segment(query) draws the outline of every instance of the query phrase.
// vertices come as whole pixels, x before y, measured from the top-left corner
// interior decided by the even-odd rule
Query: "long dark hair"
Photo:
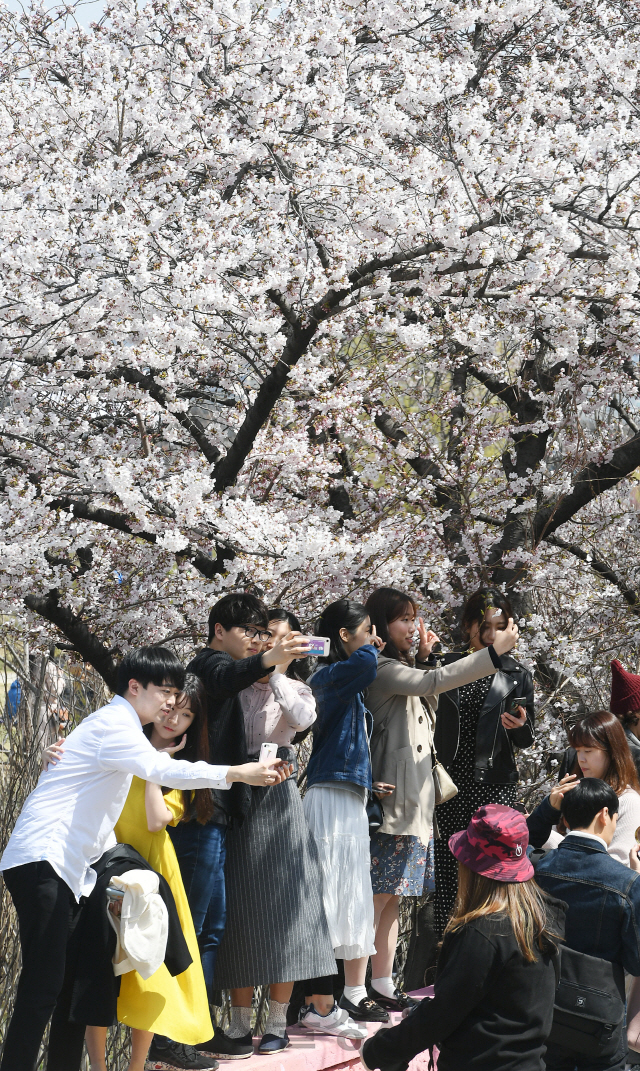
[[[292,631],[302,632],[302,627],[297,617],[292,612],[281,607],[274,607],[269,609],[267,614],[269,623],[273,621],[286,621]],[[311,658],[295,659],[286,670],[286,675],[291,678],[305,682],[311,674]]]
[[[624,730],[617,717],[609,711],[600,710],[590,713],[580,719],[568,731],[569,745],[574,748],[583,747],[597,748],[606,752],[609,759],[609,766],[602,779],[611,787],[618,796],[629,786],[640,793],[640,786],[636,769]],[[576,757],[572,772],[579,777],[583,776]]]
[[[458,895],[452,916],[444,933],[454,932],[479,918],[497,914],[506,915],[512,924],[513,933],[525,962],[534,962],[540,953],[551,953],[558,938],[548,927],[545,895],[533,878],[523,882],[508,883],[486,877],[471,870],[458,861]]]
[[[203,684],[195,674],[187,673],[184,680],[184,687],[176,699],[176,706],[181,706],[187,698],[194,716],[186,732],[187,740],[185,746],[176,756],[191,762],[201,760],[208,762],[210,753],[209,746],[206,693]],[[206,788],[193,790],[183,790],[184,813],[181,821],[188,821],[194,818],[201,824],[206,824],[214,814],[215,807],[211,790]],[[144,727],[145,735],[150,737],[153,726],[149,724]]]
[[[385,641],[384,656],[401,661],[408,662],[407,656],[399,652],[390,638],[388,626],[401,617],[411,609],[416,617],[418,606],[411,596],[397,589],[386,587],[381,587],[374,590],[369,596],[365,605],[378,636]]]
[[[513,615],[512,605],[507,597],[495,588],[481,588],[467,598],[461,612],[460,625],[465,641],[468,642],[471,627],[475,622],[480,628],[484,625],[486,609],[491,606],[501,610],[508,621]]]
[[[345,660],[349,657],[345,649],[339,633],[343,627],[352,634],[369,615],[367,608],[362,604],[349,599],[343,598],[328,605],[318,619],[316,624],[315,635],[330,639],[330,651],[328,657],[318,659],[319,663],[330,664],[339,661]]]

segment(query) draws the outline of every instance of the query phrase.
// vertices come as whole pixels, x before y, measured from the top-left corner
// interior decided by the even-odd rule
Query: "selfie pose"
[[[227,923],[216,963],[215,987],[231,990],[231,1025],[225,1034],[252,1053],[251,1021],[254,986],[270,985],[269,1016],[257,1051],[262,1055],[281,1051],[290,1044],[286,1031],[287,1012],[294,981],[318,975],[332,975],[336,969],[322,898],[322,878],[316,844],[306,820],[295,777],[290,777],[272,794],[254,790],[244,823],[228,832],[226,865]],[[291,660],[240,692],[248,755],[258,757],[265,741],[277,746],[277,756],[298,771],[293,739],[310,728],[316,719],[316,704],[310,687],[298,675],[296,666],[304,670],[307,660]],[[280,608],[268,611],[266,652],[287,637],[301,637],[300,624],[294,615]]]
[[[510,655],[502,655],[500,670],[495,675],[442,694],[438,705],[435,738],[437,757],[450,774],[458,789],[458,795],[438,807],[437,817],[440,836],[435,842],[436,884],[434,919],[436,933],[442,937],[453,907],[457,892],[457,865],[448,845],[450,836],[466,827],[478,807],[491,803],[512,806],[516,802],[518,774],[514,748],[529,748],[534,740],[534,693],[531,673]],[[495,644],[500,633],[507,629],[513,611],[510,603],[501,593],[492,589],[481,589],[468,598],[462,610],[461,623],[466,642],[464,649],[444,657],[446,665]]]
[[[19,919],[22,967],[12,1018],[5,1037],[1,1071],[25,1071],[35,1066],[44,1030],[53,1013],[49,1042],[48,1065],[64,1067],[71,1050],[79,1045],[79,1060],[85,1025],[68,1022],[68,1016],[55,1016],[56,1004],[67,983],[67,950],[79,917],[82,897],[89,897],[98,877],[92,866],[116,841],[113,830],[125,803],[133,776],[161,785],[190,790],[213,788],[226,791],[236,782],[267,785],[280,783],[287,774],[258,764],[212,766],[204,761],[191,763],[159,753],[145,737],[141,728],[171,711],[184,684],[184,669],[174,653],[161,647],[148,647],[127,653],[118,670],[118,693],[108,704],[86,717],[66,738],[62,760],[45,771],[25,803],[0,862],[0,867]]]
[[[317,705],[313,749],[308,765],[308,788],[304,801],[304,811],[316,842],[322,871],[324,904],[334,956],[344,959],[345,985],[339,1008],[334,1002],[332,976],[309,979],[305,987],[306,1006],[301,1010],[300,1023],[308,1030],[354,1038],[364,1038],[368,1031],[357,1023],[367,1021],[388,1022],[388,1013],[368,996],[365,984],[368,957],[374,953],[374,914],[370,872],[369,827],[366,806],[372,784],[369,750],[370,717],[365,711],[363,692],[375,680],[380,643],[364,606],[346,598],[328,605],[317,622],[316,635],[330,639],[329,655],[319,658],[319,667],[309,680]]]
[[[373,779],[396,786],[384,797],[384,821],[371,838],[371,868],[376,927],[370,996],[384,1007],[397,1011],[413,1005],[411,998],[397,990],[391,976],[397,941],[400,896],[423,896],[436,793],[432,773],[432,753],[436,703],[434,697],[447,690],[462,687],[482,678],[491,678],[502,665],[500,658],[517,642],[518,629],[512,625],[497,633],[493,644],[446,666],[434,668],[426,664],[438,635],[426,630],[420,618],[417,623],[419,640],[414,667],[411,654],[416,630],[417,605],[408,594],[387,587],[374,590],[365,604],[380,639],[385,641],[384,653],[379,656],[377,676],[366,692],[365,701],[373,717],[371,752]]]

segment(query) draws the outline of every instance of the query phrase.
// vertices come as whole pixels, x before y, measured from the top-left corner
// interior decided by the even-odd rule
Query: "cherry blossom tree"
[[[71,8],[2,14],[4,48],[0,76],[0,207],[2,282],[0,309],[1,609],[39,640],[64,642],[112,683],[118,652],[134,642],[198,642],[209,605],[226,587],[251,585],[297,609],[307,623],[329,598],[392,582],[416,591],[431,622],[449,640],[463,595],[486,580],[511,593],[523,625],[522,655],[537,664],[546,712],[545,749],[559,712],[606,695],[606,660],[615,653],[634,661],[640,648],[635,471],[640,465],[638,407],[639,4],[635,2],[297,0],[268,7],[254,0],[160,0],[145,7],[119,0],[90,31],[76,26]]]

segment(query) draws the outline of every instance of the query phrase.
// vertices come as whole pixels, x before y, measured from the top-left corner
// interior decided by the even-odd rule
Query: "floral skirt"
[[[371,856],[371,876],[373,893],[409,896],[421,896],[433,890],[435,886],[433,846],[433,837],[427,847],[414,835],[393,835],[377,832],[371,838],[370,844]]]

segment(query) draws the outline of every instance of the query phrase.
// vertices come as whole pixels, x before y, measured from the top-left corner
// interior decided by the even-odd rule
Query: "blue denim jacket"
[[[640,875],[609,856],[602,844],[589,838],[571,835],[566,837],[557,849],[548,851],[537,865],[535,877],[540,888],[568,904],[565,935],[566,944],[574,950],[622,965],[627,972],[635,976],[640,975]]]
[[[322,666],[313,673],[308,682],[313,692],[317,707],[317,719],[314,725],[312,753],[307,767],[308,787],[320,782],[337,781],[350,782],[371,789],[372,779],[368,735],[372,726],[367,726],[362,693],[376,678],[378,656],[375,646],[367,644],[357,650],[346,660]]]

